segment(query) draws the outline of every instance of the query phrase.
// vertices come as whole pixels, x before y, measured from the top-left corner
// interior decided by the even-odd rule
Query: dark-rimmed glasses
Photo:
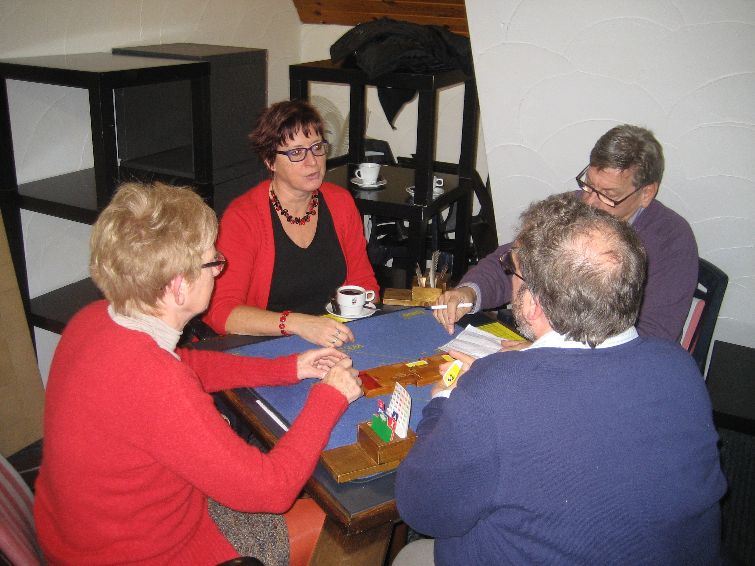
[[[202,269],[207,268],[211,268],[213,277],[219,276],[224,270],[228,261],[222,253],[218,251],[215,255],[213,261],[205,263],[200,266]]]
[[[304,160],[308,151],[310,151],[313,155],[318,157],[323,156],[327,153],[329,145],[329,141],[323,140],[324,141],[317,142],[306,148],[302,147],[285,150],[277,150],[275,154],[286,155],[291,162],[300,162]]]
[[[516,268],[513,261],[512,254],[513,248],[510,248],[506,253],[499,258],[499,262],[505,274],[510,276],[513,275],[519,278],[522,282],[526,283],[525,279],[521,275],[516,272]]]
[[[587,183],[584,178],[589,168],[589,164],[575,178],[579,188],[589,194],[595,193],[599,200],[606,205],[612,207],[616,207],[631,197],[644,187],[637,188],[628,195],[618,200],[609,197]]]

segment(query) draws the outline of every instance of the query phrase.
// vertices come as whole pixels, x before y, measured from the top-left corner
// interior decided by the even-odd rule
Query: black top
[[[285,232],[281,223],[282,219],[270,203],[270,211],[273,217],[273,230],[275,250],[275,260],[267,309],[273,311],[291,310],[296,312],[319,315],[325,313],[325,305],[335,294],[335,290],[344,283],[346,276],[346,262],[338,240],[332,218],[324,198],[320,195],[319,204],[317,213],[319,217],[314,238],[307,248],[301,248],[292,241]]]

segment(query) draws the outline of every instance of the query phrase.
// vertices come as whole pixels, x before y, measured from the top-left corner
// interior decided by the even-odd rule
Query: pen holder
[[[447,276],[445,275],[436,279],[436,287],[424,287],[419,285],[416,277],[413,278],[412,285],[411,296],[413,303],[423,306],[429,306],[446,290],[447,284]]]
[[[416,434],[410,428],[405,439],[395,437],[391,440],[387,441],[383,440],[373,429],[368,421],[358,424],[358,430],[357,441],[362,450],[377,464],[384,464],[390,462],[402,460],[414,443],[416,439]]]

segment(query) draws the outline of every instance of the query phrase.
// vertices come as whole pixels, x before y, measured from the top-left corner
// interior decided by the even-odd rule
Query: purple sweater
[[[690,356],[676,343],[641,336],[625,344],[605,349],[539,349],[495,354],[477,361],[448,399],[434,398],[424,409],[416,443],[397,471],[396,498],[400,515],[413,529],[435,538],[435,565],[574,564],[712,564],[718,562],[720,530],[719,500],[725,492],[708,395],[699,372]]]
[[[632,224],[646,249],[648,260],[648,273],[643,302],[636,327],[640,335],[661,337],[676,341],[680,338],[684,323],[689,312],[694,291],[697,285],[698,271],[698,252],[693,232],[685,219],[658,201],[654,199]],[[498,259],[511,247],[510,243],[499,247],[496,251],[484,258],[462,278],[460,285],[476,284],[480,291],[478,299],[482,309],[497,308],[511,301],[511,279],[503,273]]]

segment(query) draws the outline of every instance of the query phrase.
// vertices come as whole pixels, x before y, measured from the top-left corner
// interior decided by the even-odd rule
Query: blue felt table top
[[[360,370],[407,361],[439,353],[438,347],[453,339],[426,309],[408,309],[348,322],[356,341],[346,345],[340,349],[352,357],[354,367]],[[292,423],[303,407],[309,392],[316,380],[305,380],[297,384],[288,386],[260,387],[253,390],[288,424]],[[353,402],[334,428],[326,449],[330,449],[356,442],[357,427],[360,422],[368,421],[376,411],[378,397],[388,404],[391,395],[370,398],[363,397]],[[312,344],[296,336],[292,336],[243,346],[228,351],[237,355],[267,357],[275,357],[314,348]],[[423,407],[429,402],[431,385],[423,387],[407,386],[412,399],[410,427],[415,430],[420,420]],[[457,326],[454,336],[462,329]]]

